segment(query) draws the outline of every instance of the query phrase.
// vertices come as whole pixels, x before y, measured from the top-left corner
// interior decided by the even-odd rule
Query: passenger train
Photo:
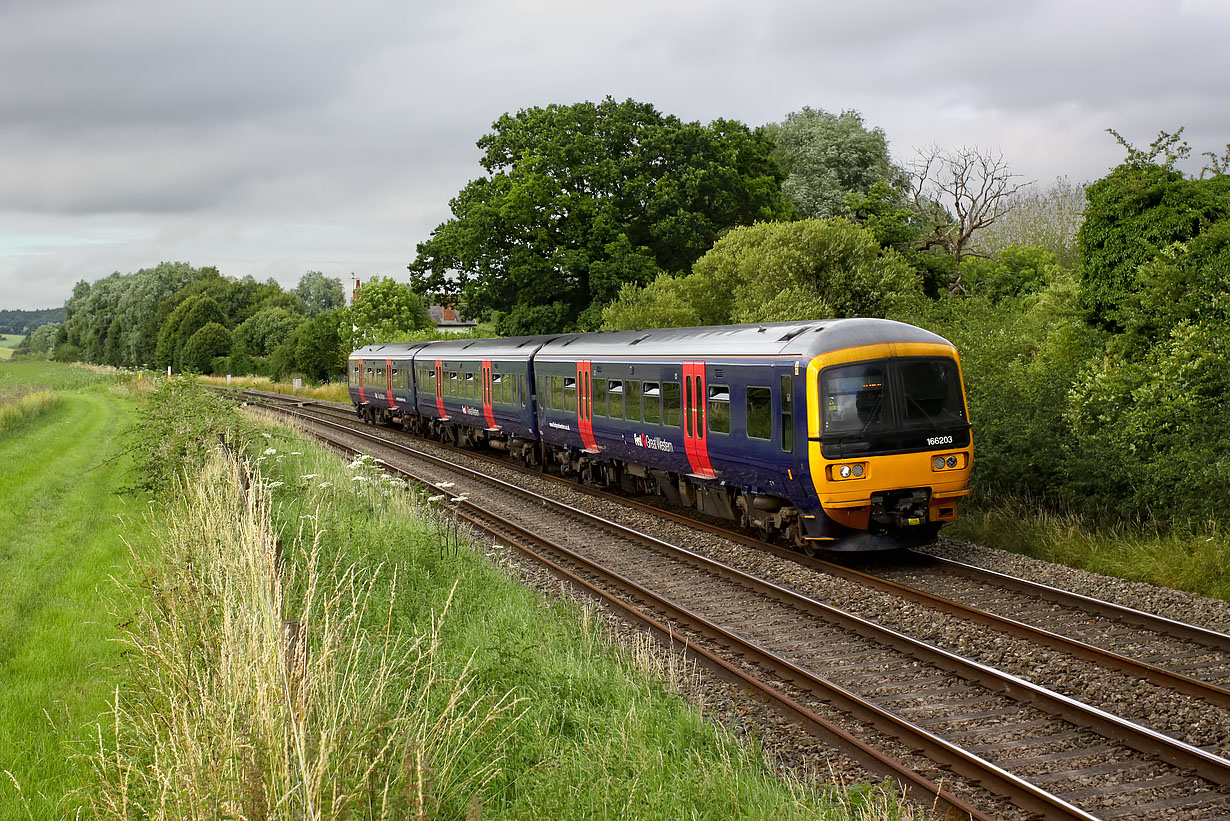
[[[968,494],[973,448],[959,358],[951,343],[923,329],[891,320],[852,319],[368,345],[350,354],[349,393],[360,417],[372,423],[397,424],[412,432],[462,446],[495,448],[526,465],[541,466],[590,485],[661,495],[676,504],[735,522],[808,552],[876,550],[931,543],[942,525],[957,520],[957,499]]]

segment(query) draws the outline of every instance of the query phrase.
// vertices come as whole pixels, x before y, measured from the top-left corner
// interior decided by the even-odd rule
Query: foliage
[[[969,294],[988,297],[991,301],[1037,293],[1064,278],[1071,282],[1070,272],[1065,270],[1054,253],[1040,246],[1009,246],[1002,249],[993,257],[967,257],[959,263],[960,278]],[[1065,292],[1065,296],[1072,296],[1073,292]]]
[[[766,131],[775,143],[772,156],[787,176],[782,185],[783,194],[793,203],[795,216],[802,218],[823,218],[848,215],[850,197],[865,197],[877,184],[898,190],[905,187],[905,174],[891,161],[886,135],[881,128],[866,129],[861,114],[851,109],[836,115],[823,110],[805,107],[800,111],[791,113],[782,123],[767,127]]]
[[[64,309],[60,307],[40,310],[0,310],[0,334],[8,334],[19,335],[31,333],[35,328],[48,324],[58,324],[64,321]]]
[[[229,373],[239,374],[256,373],[257,364],[252,357],[267,357],[295,331],[305,320],[302,314],[280,307],[264,308],[247,319],[236,328],[233,334],[233,344],[231,348],[231,361],[228,366]]]
[[[154,380],[153,390],[145,397],[132,438],[133,448],[139,469],[138,487],[160,495],[172,493],[177,481],[200,470],[221,441],[236,442],[246,431],[234,404],[191,379],[178,377]]]
[[[342,311],[332,311],[319,314],[299,327],[294,337],[296,370],[305,377],[319,381],[337,378],[344,375],[349,348],[339,323],[346,321]]]
[[[38,356],[50,356],[55,343],[56,336],[61,328],[59,323],[41,325],[34,330],[22,341],[17,350],[23,353]]]
[[[429,240],[420,244],[410,269],[415,292],[453,294],[472,316],[485,317],[499,310],[498,330],[505,334],[550,332],[593,325],[598,311],[626,284],[645,285],[660,272],[686,272],[722,233],[736,226],[785,216],[788,206],[780,191],[781,172],[769,156],[771,144],[763,134],[734,121],[717,120],[707,126],[660,114],[652,105],[608,98],[601,102],[527,109],[501,117],[478,143],[487,175],[471,182],[450,202],[454,217],[436,228]]]
[[[975,442],[974,486],[988,498],[1018,497],[1039,500],[1051,505],[1080,504],[1070,484],[1073,472],[1086,462],[1086,456],[1072,444],[1073,435],[1065,413],[1070,388],[1084,368],[1102,352],[1105,337],[1085,323],[1076,301],[1077,285],[1074,275],[1056,267],[1047,272],[1048,282],[1036,291],[924,303],[914,321],[952,341],[960,354]],[[1028,249],[1027,257],[1048,258],[1049,253],[1041,249]]]
[[[222,325],[216,322],[209,322],[194,333],[183,347],[182,369],[203,373],[213,372],[212,364],[215,358],[224,356],[230,352],[232,341],[230,332]]]
[[[1163,133],[1147,152],[1128,146],[1128,158],[1104,177],[1087,188],[1088,206],[1077,238],[1083,263],[1082,298],[1092,320],[1103,327],[1119,330],[1125,326],[1124,310],[1139,287],[1137,270],[1173,244],[1189,241],[1216,222],[1230,217],[1230,176],[1216,175],[1207,179],[1188,179],[1172,165],[1187,153],[1184,144],[1177,142],[1179,136]],[[1167,158],[1161,165],[1153,161],[1160,156]]]
[[[298,298],[309,315],[314,316],[320,313],[341,308],[345,306],[345,292],[343,284],[339,279],[327,277],[320,271],[309,271],[301,277],[293,292]]]
[[[352,305],[338,312],[338,323],[354,327],[350,341],[352,348],[371,343],[397,341],[402,335],[434,326],[425,299],[408,286],[393,279],[376,276],[371,278],[359,288]]]
[[[972,251],[979,233],[988,229],[1014,207],[1015,199],[1030,183],[1018,183],[1019,175],[1012,172],[1002,155],[971,146],[951,150],[933,145],[919,151],[909,170],[912,203],[919,226],[922,250],[938,249],[951,256],[957,264]],[[949,271],[958,275],[946,284],[949,296],[966,292],[958,267]]]
[[[693,273],[680,277],[662,276],[643,289],[628,285],[603,313],[605,328],[666,327],[850,316],[889,316],[909,309],[922,295],[919,278],[896,252],[882,249],[871,232],[843,219],[832,219],[760,224],[731,231],[694,265]]]
[[[976,236],[973,247],[976,252],[993,257],[1010,246],[1033,246],[1049,251],[1064,268],[1075,268],[1079,259],[1077,240],[1086,205],[1086,184],[1074,184],[1066,177],[1060,177],[1044,190],[1028,188],[1009,197],[1008,210]]]

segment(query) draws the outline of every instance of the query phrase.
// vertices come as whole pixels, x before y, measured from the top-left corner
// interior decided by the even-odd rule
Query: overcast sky
[[[576,0],[298,0],[0,0],[0,309],[61,306],[76,282],[178,260],[293,286],[308,269],[339,277],[405,274],[417,244],[448,216],[448,200],[481,172],[475,143],[502,113],[544,104],[633,98],[691,122],[733,118],[752,126],[778,121],[802,107],[860,111],[868,125],[882,127],[899,162],[925,144],[974,145],[1002,152],[1013,170],[1044,185],[1063,174],[1075,182],[1097,179],[1124,157],[1106,128],[1113,127],[1138,146],[1182,125],[1195,152],[1224,151],[1230,135],[1230,0],[988,3],[983,0],[760,0],[635,0],[600,4]]]

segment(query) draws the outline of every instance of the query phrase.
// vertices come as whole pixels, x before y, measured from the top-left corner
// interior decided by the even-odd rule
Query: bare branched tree
[[[1033,182],[1018,182],[1022,175],[1011,173],[1003,155],[968,146],[953,150],[934,145],[918,150],[916,159],[909,168],[913,206],[928,224],[929,232],[924,234],[923,249],[940,247],[960,262],[963,256],[974,255],[972,241],[976,233],[992,225],[1015,205],[1015,196]],[[964,290],[958,278],[950,289],[953,293]]]

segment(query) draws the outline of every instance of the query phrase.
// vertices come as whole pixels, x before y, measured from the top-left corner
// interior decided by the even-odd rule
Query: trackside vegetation
[[[146,549],[145,499],[124,489],[132,479],[133,464],[123,437],[135,418],[136,406],[126,388],[133,375],[103,373],[47,362],[0,362],[0,533],[0,577],[0,738],[0,819],[54,819],[73,816],[74,795],[91,783],[90,768],[76,746],[105,707],[116,680],[119,649],[112,641],[115,627],[103,604],[113,576],[121,577],[129,549]]]
[[[876,784],[843,789],[779,778],[758,747],[741,743],[670,693],[671,685],[694,672],[642,661],[653,656],[617,645],[593,611],[533,594],[502,569],[500,551],[463,537],[448,510],[436,507],[422,491],[386,475],[369,456],[346,462],[287,427],[250,423],[186,378],[157,382],[138,425],[136,459],[177,475],[162,509],[159,550],[133,553],[136,567],[111,600],[125,658],[110,709],[83,747],[96,778],[80,796],[94,817],[113,818],[282,818],[712,818],[915,818],[918,812]]]

